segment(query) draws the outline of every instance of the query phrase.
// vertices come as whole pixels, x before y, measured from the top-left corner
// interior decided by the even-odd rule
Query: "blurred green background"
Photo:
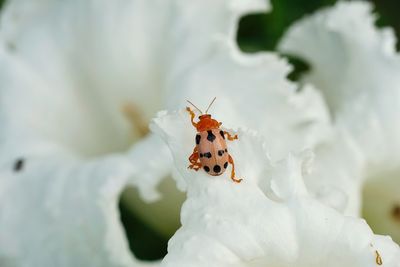
[[[243,17],[240,23],[237,39],[239,44],[243,51],[250,52],[270,50],[274,50],[278,41],[286,29],[295,21],[323,7],[332,5],[337,1],[331,0],[314,0],[300,1],[278,0],[271,0],[273,8],[272,12],[268,14],[256,14]],[[400,29],[400,18],[399,14],[400,8],[400,1],[392,0],[375,0],[367,2],[373,2],[379,17],[377,23],[380,26],[389,26],[394,27],[397,37]]]
[[[284,32],[293,22],[302,17],[315,11],[320,8],[334,4],[337,1],[331,0],[308,0],[304,1],[282,0],[272,0],[273,12],[266,14],[261,13],[257,14],[247,15],[241,19],[237,36],[237,41],[242,51],[249,53],[273,50]],[[168,238],[162,236],[145,224],[139,217],[131,213],[121,201],[119,207],[121,214],[121,220],[125,228],[131,250],[139,259],[150,260],[160,259],[166,254]],[[374,0],[373,2],[376,8],[379,18],[377,22],[378,26],[390,26],[394,28],[397,36],[399,36],[400,26],[400,18],[399,14],[400,6],[400,1],[390,0]],[[296,80],[301,72],[307,69],[307,65],[299,60],[291,58],[290,61],[295,67],[295,71],[291,74],[289,78]],[[4,2],[4,0],[0,0],[0,7]]]

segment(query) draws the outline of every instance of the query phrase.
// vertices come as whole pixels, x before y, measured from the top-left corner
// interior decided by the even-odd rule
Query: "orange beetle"
[[[243,180],[235,178],[235,170],[233,158],[231,156],[228,152],[225,137],[226,136],[228,140],[232,141],[238,139],[237,135],[232,136],[228,132],[224,131],[219,128],[222,123],[216,120],[211,118],[211,114],[206,114],[216,98],[214,98],[206,110],[205,114],[192,103],[188,101],[193,107],[200,111],[199,121],[194,123],[195,113],[188,107],[185,109],[191,114],[191,123],[196,128],[197,132],[195,139],[196,143],[196,147],[194,148],[193,152],[189,158],[190,164],[188,168],[198,171],[201,167],[209,174],[213,176],[218,176],[224,173],[228,166],[228,164],[232,164],[231,179],[238,184]]]

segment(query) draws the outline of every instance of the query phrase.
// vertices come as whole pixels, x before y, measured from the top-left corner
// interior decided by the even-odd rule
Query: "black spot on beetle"
[[[213,168],[213,170],[215,173],[219,173],[221,171],[221,167],[219,165],[215,165]]]
[[[225,169],[227,168],[228,164],[228,162],[225,162],[223,166]]]
[[[212,157],[211,152],[207,152],[203,154],[205,156],[203,157],[210,158]]]
[[[210,168],[208,166],[204,166],[204,170],[207,172],[211,171],[210,170]]]
[[[222,130],[219,132],[223,139],[225,139],[224,132]]]
[[[208,141],[213,142],[216,138],[216,136],[211,132],[213,131],[209,130],[206,132],[208,133],[207,140],[210,140]]]
[[[196,144],[199,145],[201,138],[201,137],[198,133],[196,136]]]
[[[22,170],[24,166],[24,159],[20,158],[21,159],[17,159],[14,164],[14,168],[13,168],[15,172],[18,172]]]
[[[201,153],[199,154],[200,158],[203,158],[204,155]]]
[[[227,152],[227,148],[226,147],[225,152]]]
[[[223,156],[224,152],[224,150],[218,150],[218,154],[219,156]]]

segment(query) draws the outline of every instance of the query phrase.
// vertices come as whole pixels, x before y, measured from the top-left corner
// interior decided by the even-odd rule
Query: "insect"
[[[226,138],[230,141],[238,139],[237,135],[232,136],[229,132],[220,129],[222,122],[219,122],[211,117],[211,115],[207,113],[209,109],[214,102],[216,98],[214,98],[208,107],[205,113],[204,113],[191,102],[187,101],[190,104],[201,113],[198,123],[194,121],[195,113],[188,106],[186,109],[189,113],[191,117],[191,123],[196,128],[197,132],[195,139],[196,145],[192,153],[189,158],[190,165],[187,167],[196,171],[202,168],[209,174],[213,176],[218,176],[224,173],[228,166],[228,164],[232,164],[231,179],[238,184],[243,180],[235,178],[235,168],[234,161],[227,148]]]

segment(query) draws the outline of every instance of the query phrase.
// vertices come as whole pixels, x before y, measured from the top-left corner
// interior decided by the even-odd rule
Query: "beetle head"
[[[218,128],[221,124],[221,123],[214,119],[213,120],[210,114],[203,114],[199,116],[199,120],[197,123],[197,131],[200,132]]]
[[[218,122],[218,121],[211,118],[211,115],[207,113],[209,109],[215,101],[216,97],[214,97],[214,98],[211,102],[206,110],[205,114],[197,107],[194,104],[188,100],[186,101],[190,104],[199,111],[200,111],[201,115],[197,118],[199,118],[199,122],[197,122],[197,126],[196,127],[198,132],[219,128],[219,126],[223,123]]]
[[[211,115],[209,114],[203,114],[198,117],[200,121],[201,120],[211,119]]]

